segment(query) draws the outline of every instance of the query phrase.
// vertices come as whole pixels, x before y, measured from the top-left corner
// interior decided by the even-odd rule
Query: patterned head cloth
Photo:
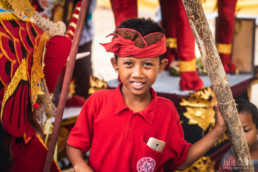
[[[158,32],[152,33],[143,37],[140,33],[135,30],[126,28],[119,28],[115,30],[115,32],[107,36],[113,35],[112,41],[108,43],[102,43],[101,45],[105,48],[107,52],[112,52],[116,55],[120,57],[125,57],[132,56],[138,58],[151,58],[159,56],[165,53],[166,51],[166,39],[164,33]]]

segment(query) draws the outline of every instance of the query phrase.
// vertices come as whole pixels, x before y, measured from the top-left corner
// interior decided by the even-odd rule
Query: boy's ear
[[[168,59],[164,58],[166,59],[162,59],[159,66],[159,73],[161,73],[164,69],[168,63]]]
[[[111,63],[116,73],[117,71],[118,73],[117,66],[117,61],[115,57],[112,57],[111,59]]]

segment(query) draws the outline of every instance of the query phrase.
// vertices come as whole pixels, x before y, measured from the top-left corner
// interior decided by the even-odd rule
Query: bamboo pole
[[[239,119],[238,114],[232,93],[230,87],[228,83],[226,74],[220,59],[218,52],[216,48],[214,39],[213,38],[206,18],[203,10],[201,0],[183,0],[183,2],[189,21],[191,27],[199,49],[202,57],[203,64],[205,65],[207,73],[209,77],[216,96],[218,101],[219,107],[224,118],[226,123],[229,136],[231,142],[235,153],[238,166],[240,171],[254,171],[252,166],[250,153],[241,124]]]
[[[83,26],[85,19],[86,13],[88,6],[88,0],[82,0],[81,7],[78,20],[77,25],[75,32],[74,38],[72,43],[71,50],[69,54],[69,58],[67,68],[65,74],[64,80],[57,109],[55,120],[51,137],[45,162],[43,172],[48,172],[50,171],[56,144],[62,120],[62,118],[69,88],[69,84],[71,80],[73,72],[75,61],[76,56],[81,35]]]

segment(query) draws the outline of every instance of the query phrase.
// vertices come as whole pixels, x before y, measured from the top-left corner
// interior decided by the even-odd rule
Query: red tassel
[[[38,109],[39,108],[39,104],[38,103],[34,103],[33,106],[34,109]]]

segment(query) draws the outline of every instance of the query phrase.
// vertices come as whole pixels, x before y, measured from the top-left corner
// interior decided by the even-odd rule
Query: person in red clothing
[[[57,79],[65,65],[70,51],[77,22],[76,18],[72,18],[73,25],[68,28],[66,33],[62,23],[54,24],[48,20],[40,16],[31,5],[29,2],[24,0],[17,7],[16,1],[8,1],[0,3],[0,41],[0,118],[1,160],[0,167],[1,171],[15,172],[42,171],[45,161],[48,149],[43,140],[43,115],[46,114],[50,115],[54,113],[55,109],[48,92],[53,93],[56,85]],[[50,172],[60,171],[60,169],[53,159]],[[74,11],[75,16],[78,16],[80,9],[80,3],[78,3],[77,10]],[[27,14],[25,15],[16,15],[18,14]]]
[[[232,44],[234,32],[235,15],[235,11],[237,0],[218,0],[218,16],[216,24],[216,38],[217,48],[223,65],[226,73],[238,73],[238,70],[235,64],[233,64],[231,60],[232,50]]]
[[[175,107],[171,101],[161,97],[158,97],[152,86],[156,80],[158,74],[163,71],[168,62],[164,55],[166,51],[166,45],[165,36],[159,25],[150,19],[131,19],[124,22],[112,33],[113,37],[111,42],[102,44],[107,52],[113,52],[115,57],[110,60],[114,69],[120,77],[121,82],[116,89],[104,90],[96,92],[89,97],[84,105],[75,125],[70,134],[68,139],[66,148],[68,157],[71,161],[75,171],[103,171],[107,172],[112,171],[163,171],[165,164],[171,169],[177,169],[182,170],[191,164],[210,149],[220,136],[225,132],[226,128],[223,118],[217,109],[216,121],[215,128],[200,140],[192,145],[186,142],[180,122],[179,116]],[[90,153],[88,165],[83,159],[83,153],[90,149]]]
[[[167,39],[166,38],[167,51],[166,56],[169,61],[167,68],[168,69],[172,68],[170,64],[177,60],[179,65],[180,80],[179,85],[182,91],[188,90],[192,90],[196,91],[202,89],[204,86],[203,82],[198,75],[196,68],[195,45],[195,40],[184,6],[182,0],[160,0],[160,4],[162,16],[162,26],[164,29]]]

